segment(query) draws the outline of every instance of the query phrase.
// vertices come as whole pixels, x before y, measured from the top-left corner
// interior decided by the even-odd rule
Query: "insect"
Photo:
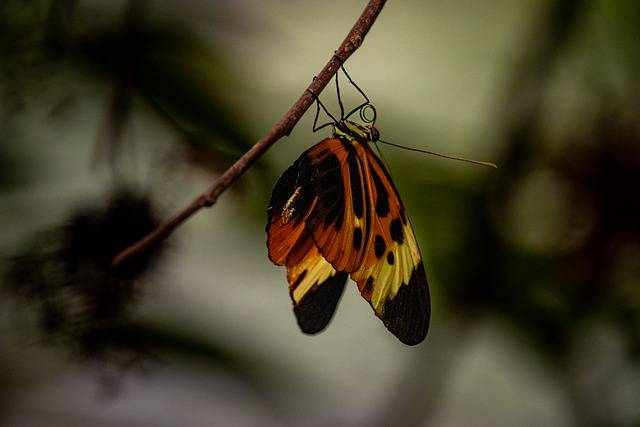
[[[267,243],[270,258],[275,264],[286,266],[289,289],[295,315],[302,331],[309,334],[319,333],[330,322],[349,276],[355,281],[361,294],[390,332],[406,345],[415,345],[423,341],[428,331],[430,315],[430,297],[426,275],[416,238],[398,193],[386,168],[370,146],[380,139],[375,125],[375,110],[369,100],[342,67],[345,75],[366,101],[345,115],[336,74],[336,86],[341,115],[339,120],[334,118],[316,96],[316,113],[313,131],[332,125],[332,135],[304,152],[280,177],[274,187],[268,210]],[[333,121],[316,127],[321,106]],[[358,112],[365,125],[348,119]],[[373,111],[373,119],[367,117],[367,111]]]

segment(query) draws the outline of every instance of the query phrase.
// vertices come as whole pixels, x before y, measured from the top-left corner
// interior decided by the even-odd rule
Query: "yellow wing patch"
[[[300,241],[303,242],[292,255],[287,263],[287,276],[290,287],[291,296],[294,304],[298,304],[307,293],[317,286],[325,282],[338,273],[329,262],[324,259],[315,245],[310,235],[305,232]]]

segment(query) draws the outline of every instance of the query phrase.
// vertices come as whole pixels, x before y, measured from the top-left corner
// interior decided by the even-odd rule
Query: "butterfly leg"
[[[342,122],[345,118],[344,106],[343,105],[340,93],[339,81],[338,76],[339,78],[339,70],[335,75],[335,81],[337,97],[340,109],[340,114],[341,120]]]
[[[364,92],[352,79],[345,69],[344,65],[341,65],[341,69],[353,87],[364,97],[365,100],[366,101],[356,107],[348,113],[344,119],[346,119],[356,112],[360,110],[365,106],[370,105],[370,101]]]
[[[338,122],[331,114],[313,91],[307,89],[307,92],[312,95],[316,102],[316,112],[314,120],[313,128],[313,132],[317,132],[317,131],[333,124]],[[320,110],[320,106],[328,116],[334,121],[328,122],[322,125],[318,126],[317,123],[319,116]]]

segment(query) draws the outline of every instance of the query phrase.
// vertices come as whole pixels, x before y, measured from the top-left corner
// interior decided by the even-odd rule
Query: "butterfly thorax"
[[[351,143],[367,144],[369,142],[379,140],[379,131],[372,125],[366,126],[359,123],[347,120],[343,120],[334,124],[333,131],[333,137],[340,139],[345,140]]]

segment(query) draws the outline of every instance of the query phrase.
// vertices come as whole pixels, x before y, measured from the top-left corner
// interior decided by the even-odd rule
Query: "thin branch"
[[[325,88],[340,67],[361,45],[387,0],[370,0],[354,25],[332,57],[300,97],[270,131],[254,144],[251,148],[220,176],[213,183],[209,188],[173,217],[143,238],[122,251],[113,260],[113,266],[117,267],[127,260],[139,254],[168,237],[177,227],[202,208],[211,206],[216,203],[219,196],[227,189],[263,155],[265,151],[281,138],[289,135],[295,126],[314,101],[313,97],[308,91],[318,94]]]

